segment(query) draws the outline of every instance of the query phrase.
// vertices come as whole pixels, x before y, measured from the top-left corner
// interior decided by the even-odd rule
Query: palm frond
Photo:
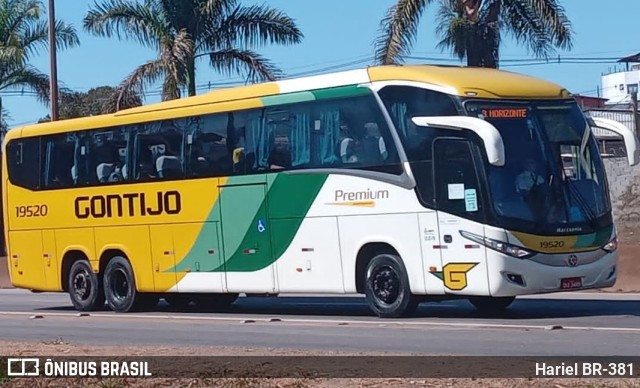
[[[164,77],[166,73],[166,67],[164,62],[160,59],[155,59],[157,60],[150,61],[138,67],[121,82],[117,89],[116,107],[119,109],[125,101],[136,95],[144,96],[144,91],[146,86],[153,85]]]
[[[514,1],[506,4],[503,10],[503,17],[506,29],[518,42],[524,43],[527,47],[536,57],[546,59],[554,52],[552,37],[549,33],[542,20],[535,13],[534,9],[524,1]]]
[[[405,55],[409,53],[417,36],[419,20],[427,4],[433,0],[398,0],[397,3],[390,8],[380,24],[381,35],[375,40],[375,53],[376,61],[381,64],[390,64],[401,63]]]
[[[550,34],[554,45],[562,49],[571,49],[572,45],[572,26],[567,16],[564,8],[559,4],[558,0],[522,0],[526,3],[534,10],[535,14],[541,21],[545,28]]]
[[[456,56],[461,60],[466,57],[467,49],[470,43],[473,31],[471,23],[463,16],[461,8],[461,2],[457,0],[443,0],[440,5],[437,16],[438,23],[436,28],[436,32],[441,38],[440,42],[436,46],[442,50],[447,49],[451,49]]]
[[[290,45],[300,43],[304,35],[297,26],[294,20],[283,12],[279,10],[265,6],[236,7],[229,15],[227,15],[219,26],[206,23],[202,38],[205,49],[213,50],[225,47],[233,47],[238,46],[249,49],[270,44]]]
[[[248,82],[273,81],[283,76],[283,74],[276,66],[266,59],[258,54],[250,50],[230,49],[214,52],[209,55],[211,66],[218,71],[227,75],[240,75],[245,76]]]
[[[25,66],[11,69],[3,69],[0,73],[0,90],[20,89],[24,88],[34,91],[41,102],[49,102],[49,79],[47,75],[42,73],[34,67],[26,64]]]
[[[83,26],[85,30],[99,36],[110,37],[115,36],[121,40],[128,39],[136,41],[144,46],[157,48],[160,40],[169,38],[172,32],[171,27],[167,22],[161,9],[155,1],[148,1],[141,3],[125,0],[106,0],[99,4],[95,3],[94,8],[88,12],[83,21]]]
[[[201,15],[203,19],[208,20],[222,20],[224,16],[232,12],[232,10],[236,8],[239,0],[198,0],[199,8],[197,11],[198,15]],[[170,0],[164,0],[167,1],[172,1]]]
[[[48,49],[48,21],[41,20],[26,28],[21,39],[23,47],[25,51],[25,55],[28,59],[28,56],[38,54],[40,49]],[[62,21],[58,20],[55,24],[56,48],[63,49],[69,47],[74,47],[80,44],[78,36],[74,27]]]

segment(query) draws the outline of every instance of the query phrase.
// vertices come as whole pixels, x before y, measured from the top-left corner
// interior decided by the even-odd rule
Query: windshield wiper
[[[569,178],[567,181],[567,185],[569,188],[569,190],[573,195],[577,201],[579,207],[587,218],[587,221],[592,227],[596,217],[595,213],[582,194],[574,185]]]

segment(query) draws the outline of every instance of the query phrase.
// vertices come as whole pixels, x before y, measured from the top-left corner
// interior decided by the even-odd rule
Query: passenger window
[[[74,153],[76,141],[76,133],[63,134],[47,136],[43,138],[44,148],[44,160],[42,168],[43,187],[48,188],[62,188],[74,186]]]
[[[13,140],[8,143],[6,148],[9,179],[12,184],[25,188],[34,190],[40,187],[40,138],[25,138],[18,140]]]
[[[176,120],[168,120],[137,125],[134,129],[135,136],[134,145],[134,164],[135,168],[134,179],[142,181],[161,179],[178,179],[184,177],[183,168],[184,153],[183,140],[184,128],[193,124],[187,119],[180,119]]]
[[[295,161],[298,166],[305,163],[305,158],[302,154],[309,149],[308,144],[304,144],[305,137],[308,137],[309,132],[308,123],[308,116],[302,113],[294,114],[288,110],[275,110],[267,113],[266,123],[268,131],[269,154],[268,152],[267,162],[269,170],[275,170],[290,169],[292,166],[292,154],[291,139],[295,131],[298,148],[299,153]]]
[[[88,145],[88,154],[89,172],[90,182],[111,183],[128,180],[128,155],[129,131],[122,128],[112,128],[114,129],[95,130],[89,132],[89,140],[84,142],[81,137],[79,143],[81,145],[79,150],[76,144],[76,161],[80,161],[79,165],[83,166],[82,160],[86,157],[83,155],[85,145]]]
[[[319,143],[319,154],[316,160],[320,167],[337,167],[369,170],[397,174],[402,172],[397,152],[392,135],[375,101],[371,96],[331,101],[318,104],[316,120],[313,128],[319,131],[320,136],[316,136],[316,143]]]
[[[263,172],[267,171],[269,167],[269,158],[273,137],[273,125],[267,126],[264,122],[262,111],[254,111],[234,112],[233,115],[233,131],[229,129],[232,154],[233,174],[247,174]]]
[[[232,155],[233,151],[228,134],[234,132],[234,113],[218,114],[192,118],[186,128],[187,138],[187,142],[188,176],[199,177],[225,176],[231,174],[233,169],[233,159]]]

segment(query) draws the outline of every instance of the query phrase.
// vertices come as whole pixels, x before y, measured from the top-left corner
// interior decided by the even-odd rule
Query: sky
[[[275,63],[289,76],[351,69],[373,64],[374,41],[379,32],[379,23],[394,0],[272,0],[266,1],[242,0],[243,5],[265,4],[282,10],[294,19],[305,36],[301,44],[290,46],[269,46],[256,50]],[[501,69],[537,76],[562,85],[574,93],[597,95],[601,75],[615,69],[615,60],[605,59],[609,63],[583,64],[571,63],[570,57],[618,58],[640,52],[639,26],[640,0],[611,0],[604,2],[592,0],[560,0],[573,25],[574,43],[571,50],[558,52],[562,61],[539,64],[508,62],[520,59],[534,59],[525,47],[517,45],[509,36],[505,38],[501,47]],[[55,17],[73,25],[78,32],[81,46],[58,51],[58,77],[61,86],[77,91],[86,91],[93,87],[105,85],[116,86],[139,65],[155,58],[155,51],[133,42],[92,36],[82,29],[82,19],[95,0],[56,0]],[[428,8],[421,20],[419,37],[413,47],[412,56],[426,58],[421,60],[411,59],[406,63],[462,64],[447,51],[442,52],[437,46],[436,23],[436,4]],[[3,105],[9,112],[8,126],[13,127],[35,122],[48,114],[49,108],[31,96],[2,92]],[[198,93],[206,92],[210,84],[225,83],[241,79],[217,74],[203,61],[198,63],[197,77]],[[48,52],[44,50],[37,56],[30,62],[44,73],[49,74]],[[150,87],[144,103],[158,102],[157,87]]]

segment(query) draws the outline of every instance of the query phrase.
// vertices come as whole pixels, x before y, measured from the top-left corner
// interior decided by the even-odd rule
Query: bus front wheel
[[[408,277],[404,266],[401,260],[397,255],[387,254],[381,254],[374,257],[369,263],[366,269],[365,286],[365,295],[370,308],[375,314],[382,318],[395,318],[409,315],[416,311],[419,301],[419,299],[411,293]]]
[[[478,310],[482,312],[499,312],[504,310],[512,304],[516,297],[488,297],[484,296],[482,297],[470,297],[469,300],[474,307]]]
[[[158,295],[144,294],[137,292],[133,270],[128,260],[120,256],[114,256],[108,263],[104,272],[104,291],[107,303],[110,309],[116,312],[122,313],[147,308],[158,303]]]
[[[102,308],[105,302],[105,297],[102,285],[96,273],[94,273],[88,260],[76,260],[73,264],[70,269],[68,280],[68,291],[72,302],[76,310],[81,311],[90,311]]]

